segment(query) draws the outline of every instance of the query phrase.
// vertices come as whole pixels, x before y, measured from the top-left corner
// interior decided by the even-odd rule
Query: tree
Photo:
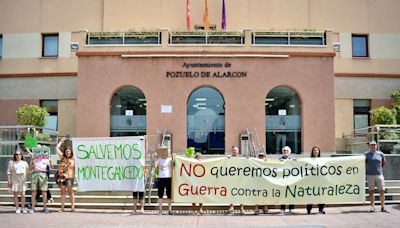
[[[44,127],[46,124],[46,117],[50,115],[49,114],[46,109],[35,105],[26,105],[26,104],[22,107],[21,107],[16,111],[18,123],[20,125],[31,125],[39,127]]]
[[[371,115],[372,122],[374,125],[379,124],[396,124],[396,118],[395,114],[392,110],[382,106],[383,107],[376,108],[370,111]]]
[[[395,91],[394,91],[392,95],[393,106],[393,110],[396,112],[396,116],[397,124],[400,124],[400,89]]]

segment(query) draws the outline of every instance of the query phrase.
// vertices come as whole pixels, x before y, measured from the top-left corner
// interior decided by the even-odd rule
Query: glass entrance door
[[[224,101],[222,95],[215,89],[208,87],[201,87],[203,88],[196,89],[190,96],[188,100],[187,111],[187,147],[194,147],[199,152],[206,154],[224,154],[225,150],[225,134]]]

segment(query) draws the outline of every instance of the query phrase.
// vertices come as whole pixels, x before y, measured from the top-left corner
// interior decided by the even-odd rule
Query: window
[[[43,37],[42,44],[43,42],[42,55],[44,57],[57,57],[58,55],[58,34],[43,34],[42,39]]]
[[[2,57],[2,52],[3,38],[1,34],[0,35],[0,60]]]
[[[40,100],[40,107],[42,107],[46,109],[49,114],[50,115],[46,117],[46,125],[44,126],[43,133],[50,134],[55,134],[58,129],[57,124],[58,126],[58,101],[56,100]]]
[[[357,35],[353,34],[352,37],[352,51],[353,57],[367,57],[369,56],[368,49],[368,35]]]
[[[362,99],[358,99],[353,101],[354,119],[354,129],[356,129],[365,128],[369,126],[370,120],[370,112],[369,114],[370,108],[370,100]]]

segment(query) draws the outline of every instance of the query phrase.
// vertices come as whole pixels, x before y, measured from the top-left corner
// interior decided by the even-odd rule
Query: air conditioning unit
[[[336,52],[340,52],[341,43],[337,42],[335,43],[333,43],[333,50]]]
[[[70,45],[71,51],[78,51],[79,49],[79,43],[77,42],[70,42]]]

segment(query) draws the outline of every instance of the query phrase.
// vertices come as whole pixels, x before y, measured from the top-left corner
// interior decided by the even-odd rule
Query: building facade
[[[390,94],[400,87],[400,49],[399,2],[395,0],[370,1],[358,0],[346,1],[308,0],[293,1],[257,0],[248,1],[226,0],[226,32],[221,29],[222,1],[208,1],[209,31],[203,32],[204,1],[190,1],[190,33],[187,29],[186,1],[152,0],[148,1],[124,0],[46,1],[5,0],[0,3],[0,125],[16,125],[15,111],[23,104],[36,104],[48,108],[50,113],[49,126],[63,135],[69,134],[75,137],[146,135],[151,139],[158,130],[165,129],[172,135],[172,149],[179,153],[190,145],[207,154],[224,154],[233,145],[241,145],[241,135],[250,131],[257,137],[268,153],[278,153],[283,145],[289,145],[295,153],[307,152],[315,145],[328,152],[345,150],[345,137],[355,129],[369,125],[369,110],[382,105],[390,106]]]

